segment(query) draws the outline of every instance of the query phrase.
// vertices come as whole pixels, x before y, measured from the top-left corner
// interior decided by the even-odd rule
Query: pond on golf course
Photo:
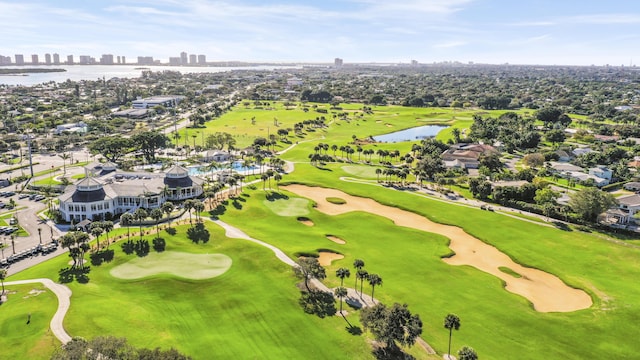
[[[428,138],[434,137],[441,131],[449,126],[435,125],[425,125],[423,126],[415,127],[399,131],[372,137],[377,142],[392,142],[413,141]]]

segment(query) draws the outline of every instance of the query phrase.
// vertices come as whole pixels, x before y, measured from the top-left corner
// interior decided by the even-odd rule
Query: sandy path
[[[538,312],[568,312],[588,308],[593,304],[590,296],[582,290],[571,288],[554,275],[535,269],[525,267],[516,263],[505,254],[495,248],[468,234],[458,227],[435,223],[420,215],[393,207],[381,204],[371,199],[352,196],[339,190],[299,185],[290,185],[282,188],[301,196],[306,197],[318,203],[316,209],[330,215],[337,215],[353,211],[363,211],[385,217],[393,221],[397,225],[439,234],[447,237],[451,240],[449,246],[457,255],[443,260],[452,265],[469,265],[500,278],[506,283],[506,289],[511,292],[527,298]],[[339,197],[345,199],[348,203],[341,205],[332,204],[326,201],[326,197]],[[499,270],[499,267],[506,267],[521,275],[521,278],[516,278]]]
[[[12,281],[3,283],[7,286],[34,283],[41,283],[55,294],[58,300],[58,307],[50,323],[50,327],[54,336],[60,340],[64,344],[70,342],[72,338],[65,330],[63,324],[64,318],[70,306],[70,298],[72,294],[71,290],[67,286],[53,282],[51,279],[43,278],[38,279]]]

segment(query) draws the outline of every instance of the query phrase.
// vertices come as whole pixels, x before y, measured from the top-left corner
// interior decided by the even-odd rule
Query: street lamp
[[[42,237],[41,235],[42,231],[41,227],[38,227],[37,231],[38,229],[39,240],[39,244],[42,245]]]

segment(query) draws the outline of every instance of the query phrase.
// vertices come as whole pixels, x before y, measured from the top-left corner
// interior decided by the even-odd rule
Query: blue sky
[[[0,55],[12,56],[22,53],[29,60],[31,54],[58,53],[63,57],[69,54],[99,56],[103,54],[125,55],[131,62],[137,55],[148,55],[164,61],[182,51],[207,55],[207,61],[277,61],[332,62],[334,57],[341,57],[346,62],[408,62],[413,59],[423,63],[447,61],[524,64],[626,65],[640,61],[640,1],[634,0],[508,0],[334,0],[312,1],[286,0],[126,0],[65,0],[47,1],[25,0],[0,0]]]

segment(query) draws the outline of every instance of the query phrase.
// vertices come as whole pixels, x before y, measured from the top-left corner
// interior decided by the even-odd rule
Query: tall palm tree
[[[375,274],[369,274],[368,279],[369,284],[371,285],[372,292],[371,297],[373,302],[374,300],[374,294],[375,286],[379,286],[382,285],[382,279],[379,275]]]
[[[69,159],[69,154],[67,153],[63,153],[58,156],[63,159],[63,175],[66,175],[66,160]]]
[[[105,231],[103,230],[101,222],[95,222],[91,224],[91,234],[96,238],[97,246],[98,251],[100,249],[99,236]]]
[[[365,265],[364,261],[360,259],[355,259],[353,265],[356,270],[357,271],[361,270]],[[357,289],[357,285],[358,279],[357,273],[356,272],[355,283],[354,288]]]
[[[141,208],[138,208],[134,213],[133,215],[134,219],[138,221],[139,225],[140,235],[140,239],[141,241],[143,236],[142,225],[142,221],[148,217],[148,215],[147,211]]]
[[[191,210],[193,209],[193,200],[191,199],[187,199],[189,200],[184,201],[183,205],[184,207],[189,213],[190,224],[192,224]]]
[[[342,286],[338,287],[337,287],[334,292],[337,297],[339,298],[340,304],[340,313],[344,318],[344,315],[342,311],[343,309],[343,298],[347,296],[348,292],[347,289]]]
[[[360,281],[361,286],[360,297],[362,297],[363,293],[363,286],[364,280],[368,278],[368,274],[369,275],[367,271],[363,269],[361,269],[357,271],[356,275],[357,277]]]
[[[109,247],[110,242],[109,239],[109,232],[113,230],[114,226],[113,222],[111,221],[103,221],[102,223],[102,227],[104,230],[106,234],[107,244],[107,250]]]
[[[449,341],[448,352],[447,354],[451,355],[451,350],[450,352],[451,346],[452,332],[455,328],[455,330],[459,330],[461,323],[460,324],[460,319],[457,315],[453,314],[449,314],[445,317],[444,322],[444,327],[449,330]]]
[[[130,226],[134,220],[134,216],[130,213],[125,213],[120,216],[120,221],[121,225],[123,225],[127,227],[127,236],[128,242],[130,239]]]
[[[350,277],[350,270],[346,268],[340,268],[336,270],[336,276],[341,279],[341,284],[340,286],[342,287],[344,283],[344,278],[346,278]]]
[[[160,208],[156,208],[152,210],[149,215],[154,221],[155,219],[156,231],[156,237],[159,238],[159,233],[160,235],[159,228],[159,222],[162,218],[163,216],[163,212]]]
[[[193,204],[193,208],[196,214],[196,220],[197,222],[201,222],[200,214],[205,208],[204,204],[199,200],[194,200]]]
[[[276,180],[276,186],[278,192],[279,190],[279,183],[282,179],[282,175],[279,173],[275,173],[274,178],[275,182]]]
[[[171,220],[170,216],[174,209],[174,205],[170,202],[166,201],[168,202],[164,202],[161,207],[162,211],[166,214],[169,220],[169,224]]]

